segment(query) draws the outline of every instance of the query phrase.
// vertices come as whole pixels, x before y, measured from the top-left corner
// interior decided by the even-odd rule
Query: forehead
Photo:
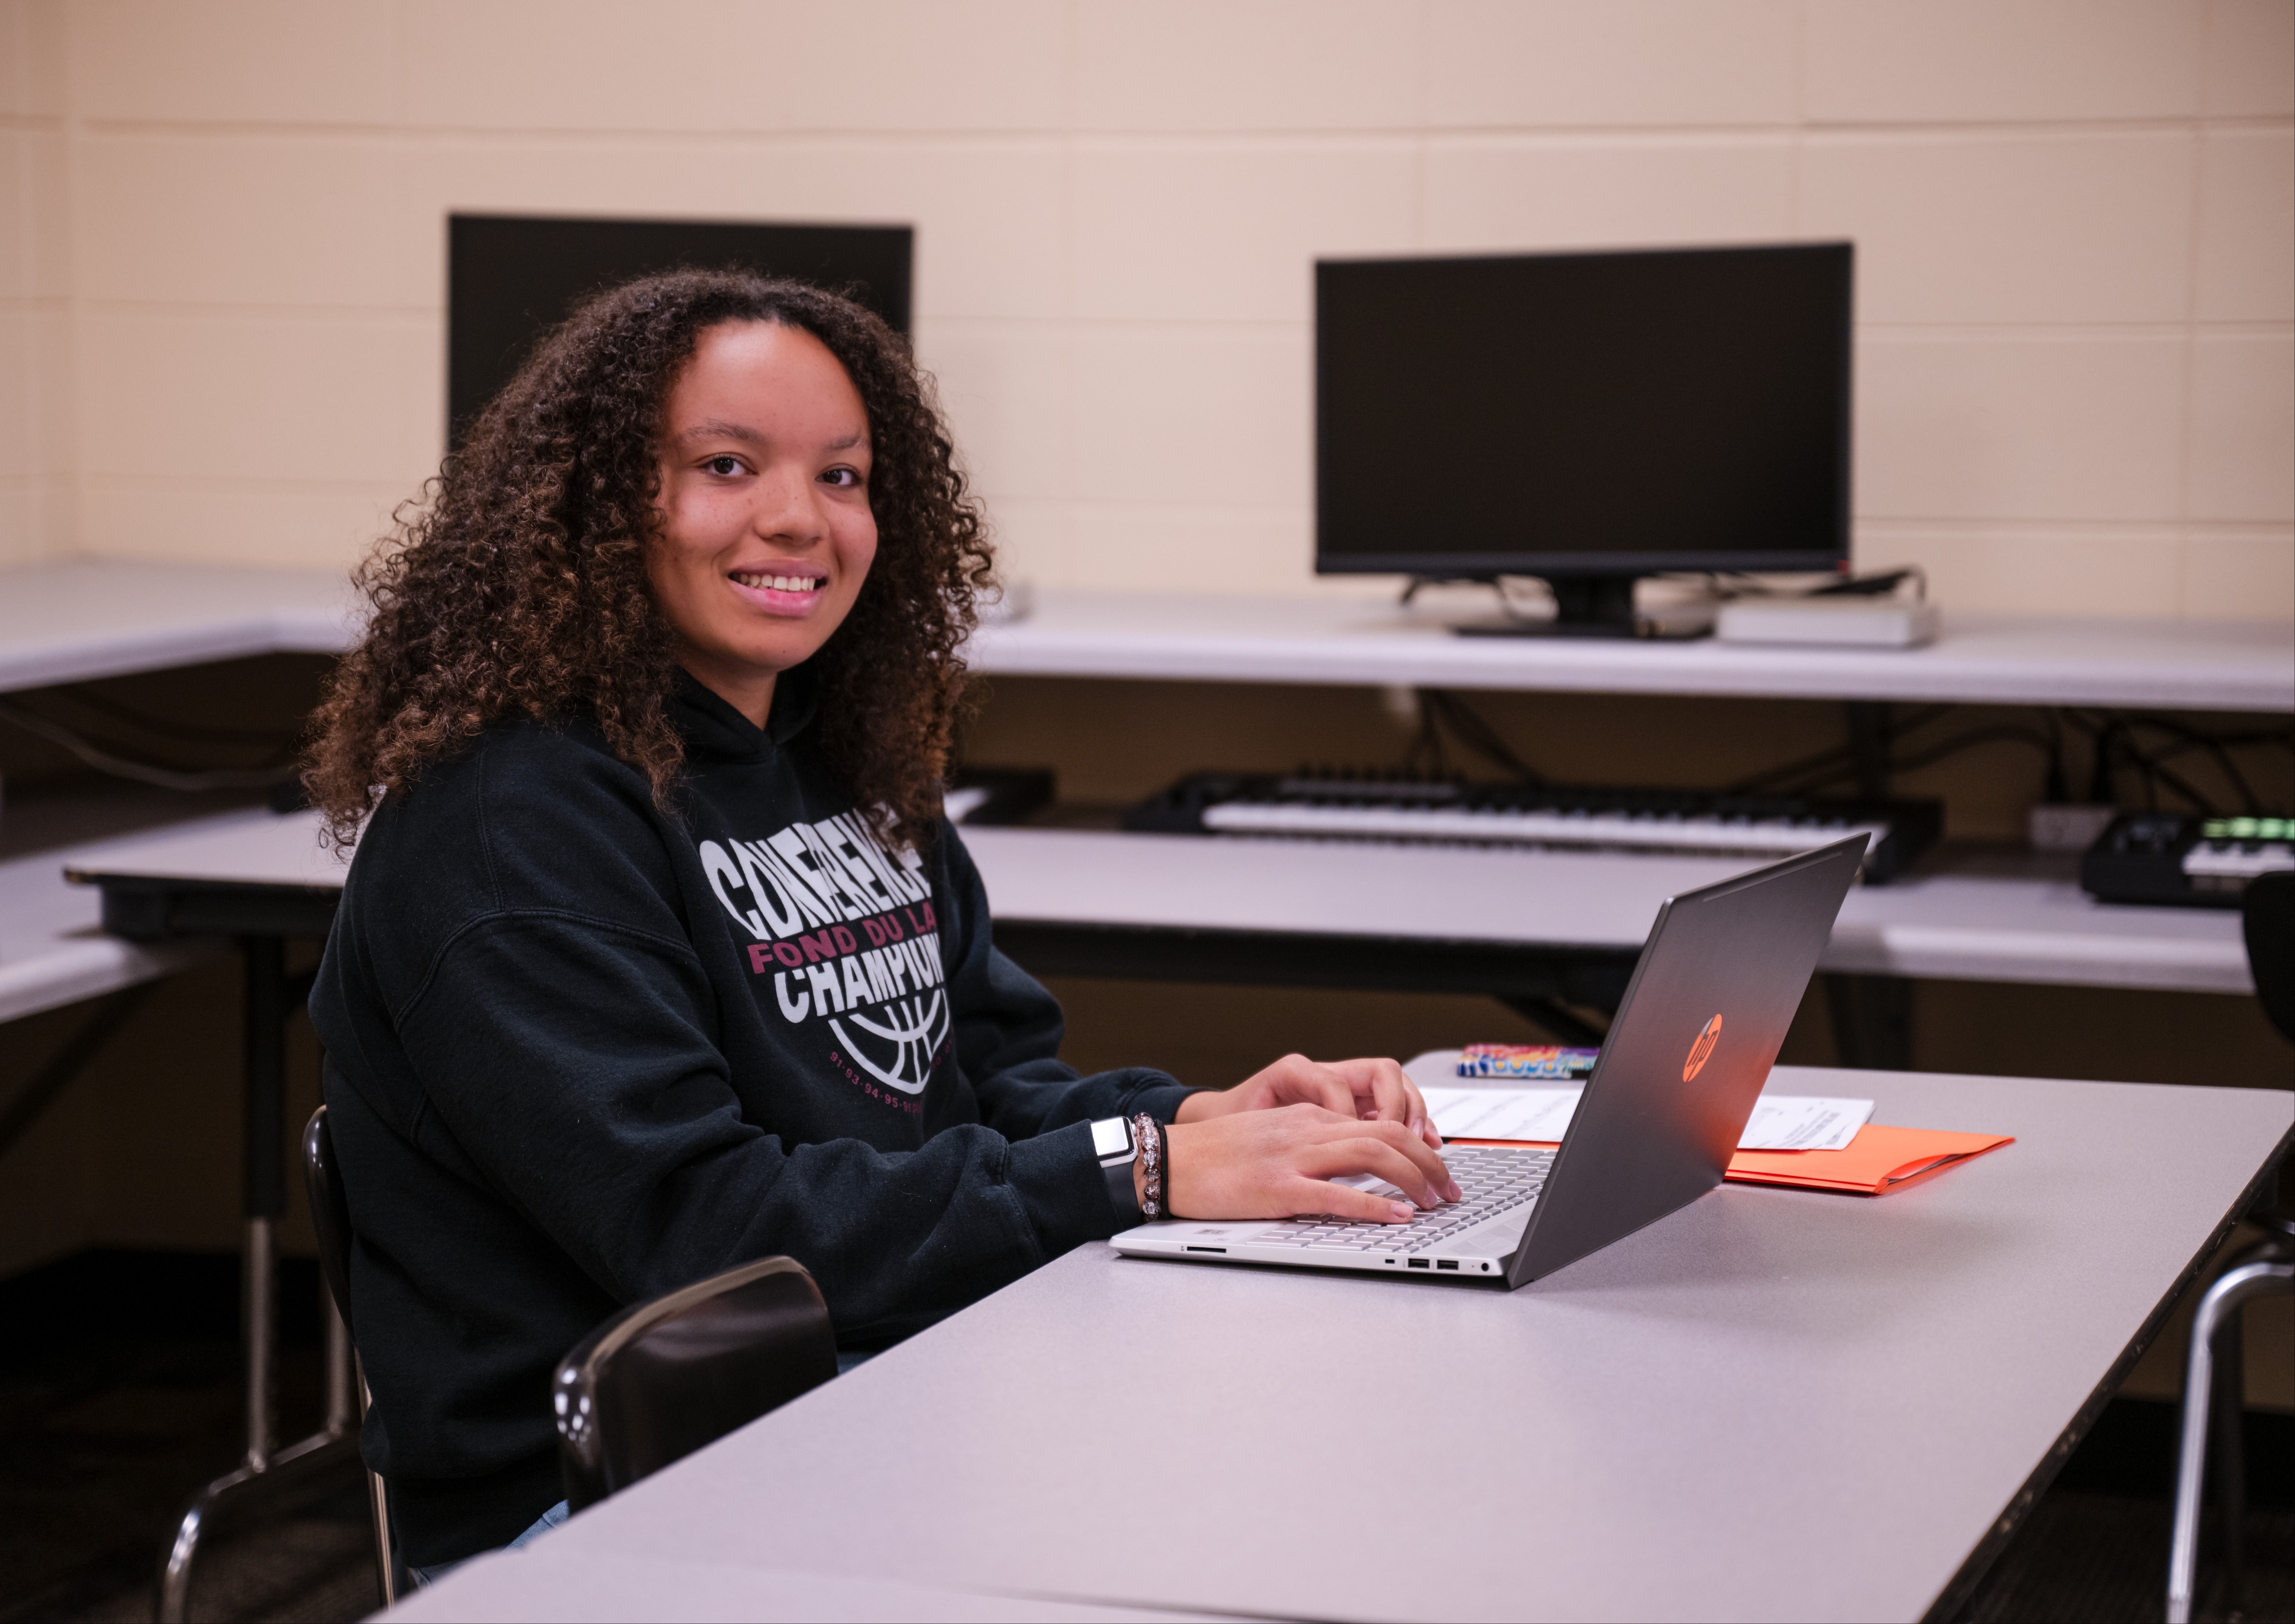
[[[837,356],[816,336],[799,329],[759,321],[715,324],[699,334],[693,355],[675,378],[666,400],[665,430],[680,440],[701,433],[731,431],[734,438],[866,435],[866,412],[858,392]]]

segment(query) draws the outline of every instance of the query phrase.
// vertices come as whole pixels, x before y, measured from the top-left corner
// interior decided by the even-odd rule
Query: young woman
[[[856,305],[802,285],[724,273],[676,273],[599,296],[548,340],[446,461],[429,498],[360,577],[373,615],[330,692],[306,785],[355,860],[310,1006],[330,1059],[325,1097],[355,1228],[351,1286],[373,1404],[365,1457],[393,1485],[405,1560],[429,1569],[513,1540],[560,1500],[547,1378],[562,1352],[616,1310],[755,1257],[786,1253],[812,1270],[848,1351],[881,1349],[1076,1245],[1140,1221],[1145,1175],[1123,1187],[1103,1174],[1090,1124],[1112,1116],[1168,1125],[1167,1208],[1190,1217],[1409,1217],[1412,1209],[1327,1180],[1374,1172],[1425,1206],[1456,1197],[1418,1095],[1392,1060],[1284,1061],[1226,1091],[1193,1090],[1147,1068],[1081,1077],[1057,1059],[1062,1017],[1050,995],[993,948],[987,896],[939,802],[974,599],[992,560],[943,428],[901,339]]]

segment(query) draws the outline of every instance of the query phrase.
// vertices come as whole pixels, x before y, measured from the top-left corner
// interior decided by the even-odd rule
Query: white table
[[[2295,1120],[2295,1095],[2279,1091],[1779,1068],[1790,1092],[1875,1097],[1881,1122],[2013,1133],[2015,1145],[1880,1199],[1730,1185],[1523,1291],[1128,1260],[1092,1244],[576,1518],[534,1547],[564,1566],[490,1564],[423,1597],[411,1617],[541,1620],[578,1602],[575,1561],[651,1563],[651,1613],[674,1617],[746,1569],[761,1591],[788,1567],[983,1595],[1303,1617],[1404,1620],[1911,1619],[1949,1609],[1974,1581],[2201,1265]]]
[[[453,1585],[419,1591],[385,1616],[391,1619],[453,1624],[468,1619],[528,1619],[552,1624],[617,1624],[634,1620],[698,1624],[812,1624],[835,1620],[895,1620],[918,1624],[1088,1624],[1213,1620],[1228,1615],[964,1592],[870,1576],[808,1571],[799,1556],[785,1567],[662,1561],[638,1555],[594,1554],[564,1542],[548,1540],[522,1550],[480,1556],[453,1574]]]
[[[1046,926],[1547,946],[1637,952],[1663,897],[1745,869],[1732,860],[1494,851],[982,827],[963,833],[986,882],[1000,929]],[[1828,970],[2008,982],[2251,993],[2238,917],[2226,911],[2119,906],[2096,902],[2069,882],[1949,874],[1851,891],[1820,967]],[[199,828],[140,836],[0,866],[2,877],[29,863],[92,874],[321,894],[341,885],[344,864],[319,844],[317,816],[252,811],[206,820]]]
[[[1943,638],[1914,651],[1814,650],[1623,641],[1460,638],[1450,634],[1440,613],[1339,596],[1240,597],[1140,594],[1064,589],[1040,591],[1026,617],[982,628],[969,653],[976,668],[994,674],[1535,690],[2286,712],[2295,709],[2295,628],[2285,623],[2221,623],[1948,616]],[[348,646],[357,620],[347,582],[336,573],[97,559],[45,562],[0,572],[0,692],[198,662],[276,652],[335,653]]]
[[[184,969],[222,951],[222,943],[192,940],[139,944],[103,934],[100,923],[100,898],[93,890],[66,883],[61,865],[64,853],[51,851],[0,861],[0,1023],[99,996]],[[78,848],[93,854],[104,847]]]
[[[349,583],[342,572],[92,559],[49,561],[0,572],[0,693],[218,660],[282,652],[339,653],[349,645],[356,622]]]
[[[1523,943],[1637,953],[1664,897],[1755,866],[1737,860],[1424,847],[993,828],[966,829],[963,838],[984,874],[1000,926],[1042,924]],[[1949,873],[1850,891],[1819,967],[1831,971],[2047,984],[2089,985],[2247,994],[2254,991],[2236,913],[2099,903],[2070,880]]]
[[[1456,637],[1438,613],[1340,598],[1214,597],[1045,591],[1025,619],[982,629],[970,654],[976,669],[997,674],[1363,685],[1395,684],[1465,689],[2286,712],[2295,709],[2295,626],[2286,623],[2218,623],[1948,616],[1937,643],[1916,650],[1797,649],[1691,642]]]

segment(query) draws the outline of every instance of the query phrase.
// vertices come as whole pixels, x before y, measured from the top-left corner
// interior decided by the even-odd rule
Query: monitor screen
[[[448,221],[448,429],[453,441],[523,363],[537,339],[589,294],[649,273],[683,267],[715,269],[734,266],[766,274],[796,278],[853,296],[903,333],[909,328],[913,232],[903,225],[828,225],[454,215]]]
[[[1433,576],[1629,575],[1666,570],[1827,569],[1849,556],[1852,247],[1829,244],[1325,263],[1317,265],[1317,567],[1319,573],[1399,573]]]

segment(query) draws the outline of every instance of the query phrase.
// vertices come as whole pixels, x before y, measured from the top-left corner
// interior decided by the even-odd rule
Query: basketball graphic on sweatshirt
[[[745,950],[748,972],[769,979],[780,1016],[795,1026],[819,1028],[837,1041],[837,1059],[904,1097],[922,1094],[952,1028],[936,919],[921,861],[911,849],[890,850],[849,812],[813,822],[795,821],[761,838],[703,839],[697,849],[713,892],[728,914],[754,939]]]

